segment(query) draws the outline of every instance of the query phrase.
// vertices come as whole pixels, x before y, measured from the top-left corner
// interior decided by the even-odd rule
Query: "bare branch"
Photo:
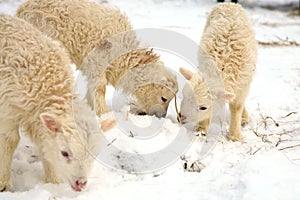
[[[111,142],[106,145],[109,146],[118,139],[116,138],[114,138]]]
[[[297,114],[297,112],[290,112],[290,113],[283,117],[281,118],[286,118],[293,114]]]
[[[278,149],[280,151],[293,148],[298,147],[300,147],[300,144],[296,144],[298,145],[294,145],[285,147]]]

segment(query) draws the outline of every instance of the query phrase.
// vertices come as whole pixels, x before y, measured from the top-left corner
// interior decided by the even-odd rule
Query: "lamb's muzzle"
[[[153,105],[149,110],[149,114],[152,115],[154,115],[159,118],[164,117],[166,116],[167,112],[164,108],[164,107],[159,104],[155,104],[157,105]]]
[[[182,124],[185,124],[186,122],[185,123],[186,117],[182,115],[181,114],[179,111],[177,118],[177,121]]]
[[[85,178],[80,178],[77,180],[72,184],[71,185],[74,190],[79,192],[85,189],[87,184],[87,179]]]

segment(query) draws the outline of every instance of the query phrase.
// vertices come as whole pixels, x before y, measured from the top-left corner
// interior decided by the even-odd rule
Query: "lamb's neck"
[[[112,63],[111,67],[109,67],[106,71],[107,80],[114,86],[119,82],[122,77],[132,69],[136,68],[137,67],[144,67],[148,65],[146,64],[150,64],[159,62],[159,57],[158,55],[154,53],[152,49],[148,50],[150,49],[142,48],[144,49],[140,49],[129,52],[129,53],[122,56]]]

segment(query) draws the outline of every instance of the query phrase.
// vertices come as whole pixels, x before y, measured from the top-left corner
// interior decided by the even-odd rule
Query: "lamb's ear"
[[[233,100],[235,98],[235,94],[233,93],[232,93],[225,91],[224,96],[225,100],[229,102]]]
[[[187,80],[191,80],[192,76],[193,76],[193,72],[190,71],[184,68],[180,67],[179,71]]]
[[[115,119],[114,119],[110,118],[112,119],[107,119],[100,122],[101,129],[105,132],[113,128],[115,128],[113,127],[117,124],[116,123]]]
[[[40,116],[40,118],[44,126],[50,131],[55,133],[59,131],[61,127],[61,124],[57,121],[56,117],[50,114],[46,113],[42,113]]]

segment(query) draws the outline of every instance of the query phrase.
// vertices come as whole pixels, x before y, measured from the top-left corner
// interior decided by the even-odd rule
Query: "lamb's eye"
[[[168,100],[164,97],[161,97],[161,99],[164,103],[165,102]]]
[[[206,108],[208,107],[203,106],[199,106],[199,108],[198,109],[203,111],[208,109]]]
[[[61,151],[61,155],[66,158],[69,158],[69,153],[65,151]]]

